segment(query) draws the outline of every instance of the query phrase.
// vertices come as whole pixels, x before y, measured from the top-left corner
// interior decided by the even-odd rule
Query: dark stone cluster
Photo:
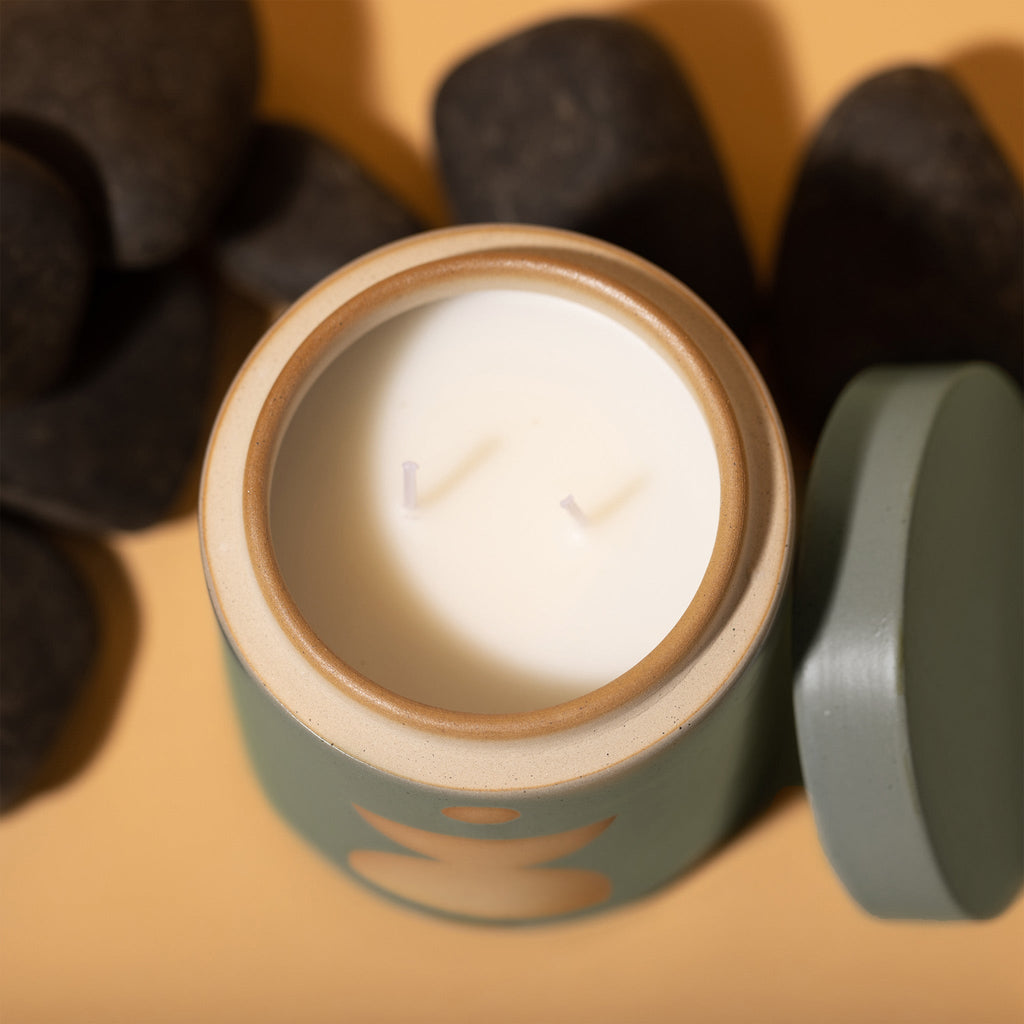
[[[219,278],[267,305],[288,304],[341,264],[425,226],[347,153],[298,125],[257,121],[259,38],[248,0],[4,0],[0,12],[0,465],[3,678],[0,712],[3,805],[18,800],[88,672],[98,629],[87,587],[53,540],[53,530],[103,532],[147,527],[169,512],[196,457],[211,395],[215,321],[210,285]],[[940,70],[898,69],[861,84],[837,106],[809,148],[784,229],[770,294],[758,294],[745,240],[704,119],[683,71],[655,37],[625,20],[574,18],[539,25],[467,57],[439,84],[434,113],[439,170],[455,222],[525,222],[577,230],[630,248],[684,281],[744,339],[762,337],[768,378],[780,393],[788,428],[812,441],[844,382],[868,363],[957,358],[989,358],[1021,376],[1023,209],[1020,186],[961,93]]]
[[[144,527],[161,518],[174,500],[199,442],[212,365],[213,311],[207,282],[192,252],[209,225],[243,153],[257,88],[257,43],[246,3],[16,2],[0,5],[0,498],[0,644],[3,660],[0,694],[0,799],[6,808],[20,798],[90,669],[99,626],[88,586],[59,543],[60,530],[104,531]]]
[[[5,808],[19,801],[89,672],[100,627],[89,588],[61,541],[68,530],[96,535],[151,526],[174,508],[199,454],[213,396],[216,283],[221,277],[268,305],[288,304],[337,267],[375,247],[421,229],[417,219],[373,181],[347,153],[297,126],[257,122],[260,44],[249,0],[7,0],[0,9],[0,610],[3,671],[0,692],[0,802]]]

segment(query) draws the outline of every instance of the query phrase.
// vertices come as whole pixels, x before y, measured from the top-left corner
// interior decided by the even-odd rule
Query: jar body
[[[610,907],[644,896],[698,862],[744,823],[769,795],[785,726],[789,681],[788,625],[783,619],[715,712],[632,763],[579,782],[502,794],[447,790],[388,775],[330,746],[294,718],[247,673],[225,641],[225,653],[232,693],[250,757],[264,789],[279,813],[321,852],[361,882],[397,901],[452,917],[495,923],[538,921]],[[454,807],[497,805],[519,814],[512,821],[459,822],[444,813]],[[424,850],[411,830],[453,838],[447,849]],[[518,857],[499,848],[503,840],[536,840],[536,848]],[[410,834],[390,833],[389,821],[409,828]]]

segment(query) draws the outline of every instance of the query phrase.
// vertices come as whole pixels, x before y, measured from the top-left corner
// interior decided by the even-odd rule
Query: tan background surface
[[[1019,1022],[1024,1019],[1024,899],[993,923],[936,926],[879,923],[858,912],[829,871],[801,791],[786,793],[769,813],[707,863],[640,904],[573,923],[512,931],[454,925],[399,909],[360,889],[294,836],[267,805],[249,770],[220,670],[217,636],[200,569],[191,493],[171,521],[137,535],[111,538],[112,554],[89,542],[75,545],[101,590],[107,635],[94,678],[46,770],[46,790],[0,822],[0,1018],[7,1024],[31,1022],[644,1021]],[[1024,6],[1017,0],[864,3],[799,0],[624,4],[502,0],[387,0],[309,3],[260,2],[265,48],[264,111],[294,117],[342,142],[425,216],[439,222],[444,210],[430,164],[430,111],[435,85],[458,57],[498,36],[563,11],[616,11],[656,29],[682,60],[708,116],[762,274],[766,271],[800,149],[812,127],[845,90],[874,70],[909,59],[940,63],[958,74],[1020,167],[1024,100]],[[260,318],[239,301],[224,301],[227,363],[251,340]]]

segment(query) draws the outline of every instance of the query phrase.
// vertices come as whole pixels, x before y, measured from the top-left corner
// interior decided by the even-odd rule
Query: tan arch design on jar
[[[584,848],[613,824],[614,816],[563,832],[511,839],[466,837],[432,832],[388,819],[354,804],[359,815],[378,832],[419,856],[378,850],[359,849],[348,855],[349,866],[357,875],[386,891],[420,905],[456,915],[491,920],[528,920],[556,916],[586,909],[605,902],[611,894],[611,881],[605,873],[584,869],[541,866]],[[498,811],[507,814],[506,808],[472,808],[474,812]],[[511,819],[484,821],[482,812],[478,824],[498,824]]]

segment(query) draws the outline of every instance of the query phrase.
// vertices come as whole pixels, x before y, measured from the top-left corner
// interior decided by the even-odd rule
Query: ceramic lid
[[[1007,375],[982,363],[944,366],[875,369],[858,376],[841,396],[826,427],[812,466],[797,563],[794,618],[795,702],[802,767],[822,843],[844,885],[865,910],[882,917],[937,919],[988,917],[1011,902],[1021,881],[1024,810],[1022,538],[1022,404],[1019,389]]]

